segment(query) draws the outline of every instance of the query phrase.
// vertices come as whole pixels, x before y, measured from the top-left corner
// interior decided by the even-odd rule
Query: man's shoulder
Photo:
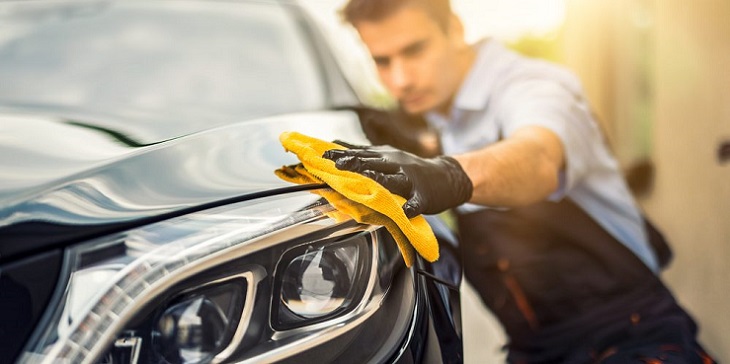
[[[536,84],[548,84],[552,87],[556,85],[577,97],[582,94],[582,88],[576,76],[562,66],[542,60],[527,57],[510,49],[497,40],[491,39],[484,39],[472,45],[477,53],[475,60],[456,95],[454,105],[459,110],[485,110],[490,105],[500,104],[498,100],[516,90],[533,89]]]
[[[498,40],[488,39],[478,43],[480,59],[483,63],[479,66],[479,70],[484,74],[492,74],[495,83],[509,83],[513,82],[542,80],[558,82],[571,88],[580,89],[580,84],[578,78],[573,72],[563,65],[538,58],[529,57],[514,50],[508,47]]]

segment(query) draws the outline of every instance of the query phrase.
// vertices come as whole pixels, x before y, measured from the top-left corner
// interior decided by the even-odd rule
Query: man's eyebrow
[[[396,54],[405,55],[411,55],[416,53],[422,49],[428,43],[428,39],[421,39],[413,42],[400,49]],[[390,60],[392,56],[388,55],[379,55],[371,54],[372,58],[376,64],[387,64]]]
[[[406,54],[406,55],[415,53],[421,50],[426,44],[428,40],[426,39],[422,39],[414,42],[410,44],[403,48],[400,52],[402,54]]]

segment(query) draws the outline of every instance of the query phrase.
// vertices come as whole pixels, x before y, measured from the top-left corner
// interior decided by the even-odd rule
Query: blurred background
[[[488,36],[498,38],[520,52],[564,64],[578,74],[613,149],[637,193],[638,200],[649,217],[663,232],[674,250],[675,258],[663,276],[680,301],[699,322],[702,342],[720,363],[730,360],[730,216],[730,89],[730,0],[698,0],[694,2],[671,0],[452,0],[453,9],[464,21],[469,42]],[[303,2],[324,25],[329,36],[338,43],[348,76],[370,86],[362,91],[374,103],[388,104],[389,100],[383,89],[374,82],[374,71],[354,32],[339,21],[337,10],[344,6],[345,0],[307,0]],[[467,363],[502,361],[501,348],[505,341],[503,334],[469,286],[465,285],[463,292],[465,352]]]

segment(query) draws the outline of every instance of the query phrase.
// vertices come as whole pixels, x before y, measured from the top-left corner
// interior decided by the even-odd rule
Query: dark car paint
[[[0,338],[4,344],[0,346],[0,358],[7,360],[17,357],[25,342],[39,322],[41,317],[49,303],[56,286],[59,285],[60,274],[63,258],[63,251],[59,249],[52,249],[29,257],[5,264],[0,264]]]

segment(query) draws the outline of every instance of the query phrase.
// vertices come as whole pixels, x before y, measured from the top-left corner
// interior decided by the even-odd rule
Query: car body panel
[[[281,166],[298,162],[293,154],[286,153],[276,137],[283,131],[302,131],[325,140],[339,138],[367,143],[360,130],[356,114],[348,111],[328,111],[283,115],[238,123],[148,146],[138,147],[123,146],[118,139],[106,132],[63,123],[58,128],[55,122],[28,123],[14,118],[5,135],[11,140],[18,140],[17,144],[3,143],[0,164],[11,166],[0,171],[1,180],[11,181],[0,195],[0,237],[13,225],[31,222],[38,222],[79,227],[116,224],[165,214],[214,201],[291,186],[274,175],[273,171]],[[36,142],[28,142],[26,128],[38,129],[39,125],[53,133],[64,133],[65,138],[42,138]],[[0,260],[18,253],[18,244],[6,236],[0,240]],[[84,143],[69,144],[69,140],[84,140]],[[27,161],[13,166],[12,160]],[[33,158],[42,159],[44,163],[34,163]],[[45,236],[46,240],[53,240],[54,236]],[[30,181],[22,180],[30,175]]]

